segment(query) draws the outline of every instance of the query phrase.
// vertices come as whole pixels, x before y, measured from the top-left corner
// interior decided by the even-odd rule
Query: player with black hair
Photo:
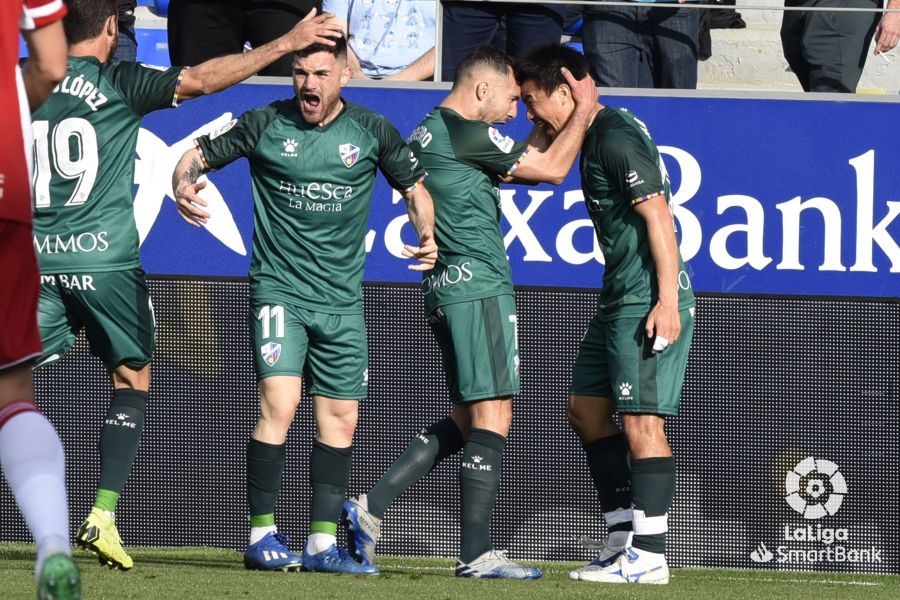
[[[675,492],[676,464],[664,432],[665,418],[677,414],[693,329],[694,300],[690,279],[680,256],[670,204],[671,194],[666,168],[644,122],[625,110],[596,104],[591,113],[591,122],[582,147],[580,169],[585,202],[606,262],[597,311],[580,346],[574,369],[568,411],[570,424],[581,439],[609,533],[597,560],[569,574],[573,579],[619,583],[668,583],[669,572],[665,557],[667,515]],[[567,100],[569,85],[558,73],[564,67],[576,76],[589,70],[583,55],[561,44],[538,46],[523,56],[522,96],[528,110],[528,117],[552,139],[561,131],[576,107]],[[624,434],[612,419],[615,410],[622,415]]]

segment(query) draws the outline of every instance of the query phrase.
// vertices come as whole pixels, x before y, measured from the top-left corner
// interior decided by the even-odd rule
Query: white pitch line
[[[702,579],[716,581],[734,581],[749,582],[782,583],[812,584],[829,585],[859,586],[868,587],[882,587],[884,584],[876,582],[811,579],[784,579],[765,577],[699,577],[693,576],[692,579]],[[420,566],[400,564],[383,563],[382,566],[389,569],[440,572],[453,572],[453,567]]]
[[[822,579],[784,579],[765,577],[767,578],[758,577],[702,577],[701,575],[700,579],[719,581],[765,582],[766,583],[789,583],[812,584],[840,585],[853,586],[879,587],[885,584],[876,582],[856,581],[850,581]]]

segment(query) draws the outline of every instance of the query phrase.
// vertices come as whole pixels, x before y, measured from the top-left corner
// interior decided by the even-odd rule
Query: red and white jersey
[[[32,209],[30,185],[31,158],[30,113],[18,63],[20,29],[31,30],[45,26],[62,19],[66,12],[66,8],[62,0],[0,0],[0,130],[3,134],[3,141],[0,145],[0,219],[30,222]]]

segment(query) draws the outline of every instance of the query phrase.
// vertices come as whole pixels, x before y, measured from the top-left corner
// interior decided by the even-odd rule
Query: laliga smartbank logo
[[[789,565],[800,565],[822,563],[848,563],[869,564],[882,562],[881,550],[872,546],[861,548],[851,545],[851,532],[849,528],[827,526],[811,522],[835,515],[840,509],[848,490],[847,483],[837,464],[829,460],[807,457],[795,465],[785,476],[785,503],[806,521],[784,525],[779,545],[770,547],[761,541],[750,553],[750,558],[753,562],[763,564],[772,562]]]

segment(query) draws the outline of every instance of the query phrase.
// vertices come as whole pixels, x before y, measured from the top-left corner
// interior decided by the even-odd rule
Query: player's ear
[[[108,17],[105,23],[105,30],[106,34],[112,37],[118,37],[118,20],[117,15],[112,15]]]
[[[477,100],[481,101],[487,96],[489,88],[489,84],[483,81],[476,84],[475,89],[476,96]]]
[[[572,95],[570,87],[566,84],[561,84],[557,87],[556,92],[557,96],[562,104],[566,104],[567,102],[572,100]]]
[[[346,86],[349,82],[351,78],[351,67],[348,65],[343,68],[341,75],[340,82],[340,86],[342,87]]]

